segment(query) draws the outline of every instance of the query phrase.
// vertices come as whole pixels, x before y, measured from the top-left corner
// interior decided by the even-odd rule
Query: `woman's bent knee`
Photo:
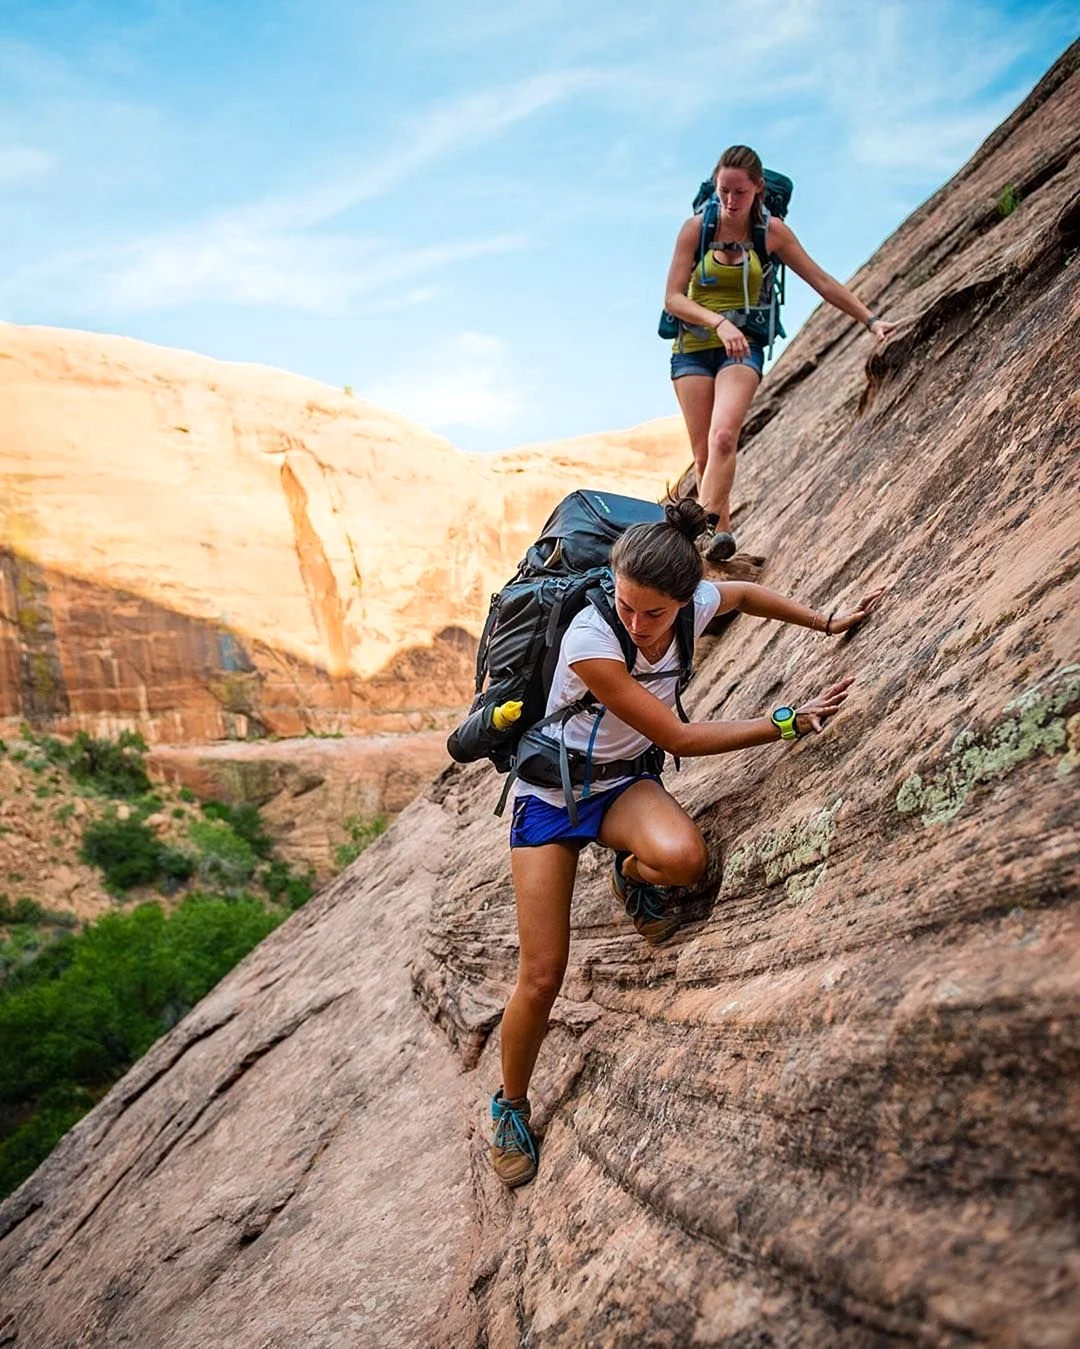
[[[684,839],[675,844],[639,853],[640,860],[663,874],[666,884],[674,886],[689,886],[695,884],[705,872],[708,861],[708,852],[703,839],[699,835],[693,839]]]

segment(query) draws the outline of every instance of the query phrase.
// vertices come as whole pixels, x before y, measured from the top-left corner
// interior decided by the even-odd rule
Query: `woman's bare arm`
[[[607,710],[669,753],[685,758],[722,753],[780,740],[780,732],[768,716],[745,720],[683,723],[670,708],[630,675],[624,663],[604,658],[580,661],[573,664],[572,669]],[[821,731],[828,719],[841,709],[853,679],[849,678],[832,685],[798,709],[797,727],[801,734],[811,729]]]
[[[669,270],[665,292],[664,306],[670,314],[691,324],[713,329],[724,321],[720,315],[689,299],[687,292],[693,270],[697,263],[697,250],[701,235],[701,216],[695,216],[686,221],[679,232]]]
[[[804,249],[791,229],[780,219],[770,217],[767,244],[770,252],[774,253],[827,302],[864,324],[870,319],[874,319],[869,330],[882,342],[897,325],[877,319],[869,308],[846,287],[817,264]]]
[[[885,588],[879,587],[865,595],[853,609],[835,609],[830,615],[823,614],[759,584],[747,582],[726,582],[718,585],[721,601],[717,613],[737,611],[752,615],[786,622],[823,632],[827,629],[834,635],[852,628],[862,621],[881,599]]]

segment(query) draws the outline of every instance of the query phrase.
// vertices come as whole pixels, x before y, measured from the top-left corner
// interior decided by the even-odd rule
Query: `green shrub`
[[[73,778],[105,795],[124,798],[137,798],[149,792],[151,784],[143,766],[143,758],[147,749],[147,744],[137,732],[123,731],[115,742],[90,736],[81,730],[67,749],[68,768]]]
[[[67,802],[58,808],[55,814],[56,820],[61,823],[67,823],[73,815],[75,810],[75,804],[72,802]]]
[[[233,806],[215,799],[203,801],[201,808],[203,815],[208,819],[224,822],[229,825],[236,834],[247,841],[257,856],[261,858],[268,858],[273,851],[273,840],[266,833],[258,810],[255,806],[248,804]]]
[[[389,822],[385,816],[380,814],[369,821],[362,821],[356,816],[349,816],[342,822],[350,840],[335,849],[334,859],[338,868],[343,869],[347,867],[386,830]]]
[[[996,204],[997,212],[1000,218],[1004,219],[1013,213],[1019,205],[1021,200],[1021,194],[1019,188],[1014,184],[1008,184],[1002,191]]]
[[[182,786],[178,792],[179,799],[189,804],[195,802],[197,799],[194,793],[186,786]]]
[[[44,1095],[32,1117],[0,1141],[0,1196],[7,1196],[32,1173],[68,1130],[90,1109],[94,1102],[90,1094],[64,1082]]]
[[[161,869],[161,846],[152,831],[138,818],[119,819],[113,814],[90,822],[84,829],[80,855],[85,861],[102,869],[107,887],[112,892],[122,892],[136,885],[150,883],[157,879]]]
[[[275,858],[270,861],[268,865],[259,875],[258,879],[267,893],[273,900],[286,904],[290,911],[294,911],[308,902],[314,892],[316,879],[314,871],[310,870],[302,874],[294,873],[289,862]]]
[[[78,935],[65,934],[32,962],[13,971],[0,989],[0,1197],[23,1181],[85,1109],[281,920],[254,901],[188,896],[168,918],[158,905],[142,905],[130,913],[108,915]]]
[[[195,866],[200,882],[212,888],[221,888],[232,894],[241,893],[255,871],[258,859],[249,842],[238,834],[231,825],[223,820],[193,820],[189,826],[188,834],[197,852]]]
[[[159,845],[159,868],[161,880],[161,888],[168,894],[173,893],[196,872],[196,860],[184,851],[169,846]]]
[[[43,921],[46,912],[42,906],[29,897],[21,897],[12,903],[6,894],[0,893],[0,924],[8,925],[14,923],[37,923]]]

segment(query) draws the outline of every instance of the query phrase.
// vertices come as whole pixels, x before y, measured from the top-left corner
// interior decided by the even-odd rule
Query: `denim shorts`
[[[641,781],[661,782],[659,778],[651,774],[642,774],[628,781],[577,802],[578,824],[572,826],[566,806],[557,807],[535,796],[519,795],[514,802],[509,847],[536,847],[555,842],[578,841],[583,844],[598,839],[605,813],[624,791]]]
[[[744,358],[731,358],[723,346],[685,353],[673,351],[671,357],[671,380],[690,375],[698,375],[713,378],[721,369],[735,365],[745,365],[755,370],[759,377],[763,374],[764,358],[763,347],[751,341],[749,355]]]

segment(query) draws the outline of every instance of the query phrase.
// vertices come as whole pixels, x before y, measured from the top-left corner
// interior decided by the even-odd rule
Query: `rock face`
[[[670,420],[603,438],[494,456],[470,456],[404,419],[312,381],[261,367],[226,364],[125,339],[0,324],[0,724],[26,719],[39,730],[111,732],[133,726],[154,743],[322,731],[398,732],[439,726],[469,695],[468,667],[490,593],[504,581],[556,500],[583,483],[655,497],[686,462],[685,435]]]
[[[1080,843],[1076,831],[1080,752],[1080,542],[1076,518],[1080,78],[1075,46],[957,177],[902,226],[855,280],[860,295],[906,326],[867,366],[867,336],[832,313],[817,312],[765,382],[740,471],[742,538],[767,558],[767,580],[825,609],[887,581],[880,615],[842,641],[739,616],[704,654],[690,710],[699,717],[752,715],[851,671],[859,676],[850,707],[823,739],[689,763],[669,782],[710,840],[709,875],[684,902],[687,926],[667,948],[647,949],[609,897],[606,856],[591,848],[581,858],[570,965],[532,1092],[545,1139],[539,1179],[511,1196],[496,1184],[485,1157],[487,1095],[499,1084],[497,1017],[514,979],[515,925],[504,828],[489,814],[498,783],[485,767],[449,768],[356,865],[259,948],[117,1085],[0,1212],[1,1343],[17,1346],[634,1346],[1074,1346],[1080,1319],[1076,1214],[1080,1172]],[[1021,188],[1020,208],[1000,219],[994,208],[1006,182]]]

